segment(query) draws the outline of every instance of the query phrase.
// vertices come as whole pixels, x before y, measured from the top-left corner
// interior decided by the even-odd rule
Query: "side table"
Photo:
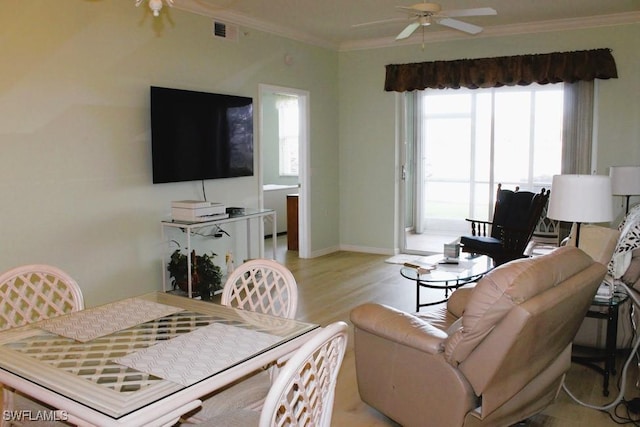
[[[606,337],[604,349],[592,349],[580,346],[574,346],[574,355],[572,355],[572,361],[588,367],[603,375],[603,396],[609,396],[609,382],[610,376],[616,374],[615,366],[617,350],[617,336],[619,307],[629,299],[628,295],[624,292],[620,291],[616,291],[611,299],[604,299],[594,298],[586,316],[590,318],[602,319],[606,321]]]

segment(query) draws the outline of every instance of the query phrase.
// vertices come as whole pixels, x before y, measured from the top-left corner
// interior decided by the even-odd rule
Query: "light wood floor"
[[[349,323],[349,311],[360,304],[371,301],[386,304],[405,311],[415,311],[415,289],[413,284],[400,276],[399,266],[385,263],[386,256],[347,252],[340,252],[312,259],[299,259],[296,252],[287,252],[285,247],[279,246],[278,259],[292,271],[299,285],[299,298],[298,319],[326,325],[339,319]],[[398,425],[362,402],[359,397],[356,381],[352,335],[351,329],[350,341],[339,376],[332,425],[353,427],[364,426],[396,426]],[[575,427],[615,425],[608,413],[584,407],[574,402],[562,391],[557,401],[542,413],[527,421],[525,425],[534,427],[541,426]],[[602,397],[602,377],[594,371],[573,363],[566,381],[567,386],[577,397],[590,404],[598,406],[609,403],[617,396],[619,375],[612,378],[610,387],[611,393],[609,398]],[[637,368],[629,370],[626,399],[640,397],[640,389],[636,388]],[[628,416],[624,406],[617,409],[618,415]],[[621,355],[617,371],[621,371],[622,359]],[[425,388],[424,393],[434,392]],[[640,414],[634,417],[640,421]],[[430,425],[425,419],[425,426]]]

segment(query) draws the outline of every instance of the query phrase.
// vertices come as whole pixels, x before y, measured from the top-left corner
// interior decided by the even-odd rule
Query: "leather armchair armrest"
[[[445,332],[427,323],[415,316],[384,305],[369,303],[357,307],[351,311],[350,318],[355,327],[388,340],[431,354],[441,353],[444,349],[444,341],[448,336]]]
[[[461,288],[454,291],[450,296],[447,302],[447,310],[453,315],[457,318],[462,317],[463,313],[471,294],[473,287],[466,288]]]

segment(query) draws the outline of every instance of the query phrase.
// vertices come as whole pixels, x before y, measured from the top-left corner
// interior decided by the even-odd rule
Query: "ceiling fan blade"
[[[450,17],[459,17],[482,16],[497,15],[497,11],[492,8],[487,7],[483,8],[460,9],[456,10],[447,10],[441,11],[438,15]]]
[[[419,21],[415,21],[408,25],[396,38],[396,40],[400,40],[408,38],[421,25]]]
[[[354,28],[366,27],[368,26],[379,25],[389,23],[404,22],[408,21],[407,20],[406,16],[401,18],[391,18],[380,20],[361,23],[355,24],[350,27]]]
[[[406,12],[416,15],[420,15],[433,14],[439,13],[441,10],[440,5],[435,3],[429,3],[425,2],[423,3],[419,3],[409,6],[396,6],[397,9]]]
[[[461,21],[453,19],[448,18],[444,18],[437,21],[440,25],[442,25],[461,31],[471,34],[477,34],[481,32],[483,28],[478,26]]]

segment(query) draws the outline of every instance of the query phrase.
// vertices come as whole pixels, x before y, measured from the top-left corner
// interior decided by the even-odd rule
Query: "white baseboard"
[[[314,258],[330,254],[336,252],[337,252],[341,249],[337,246],[333,246],[333,247],[324,248],[319,250],[313,251],[311,252],[310,257],[310,258]]]
[[[396,250],[385,248],[378,248],[368,247],[353,245],[341,245],[320,249],[321,250],[312,251],[309,258],[314,258],[330,254],[335,252],[342,251],[356,252],[373,254],[384,255],[395,255],[399,252]]]
[[[382,248],[368,247],[353,245],[340,245],[340,250],[354,252],[358,252],[374,254],[385,255],[395,255],[394,250],[389,248]]]

